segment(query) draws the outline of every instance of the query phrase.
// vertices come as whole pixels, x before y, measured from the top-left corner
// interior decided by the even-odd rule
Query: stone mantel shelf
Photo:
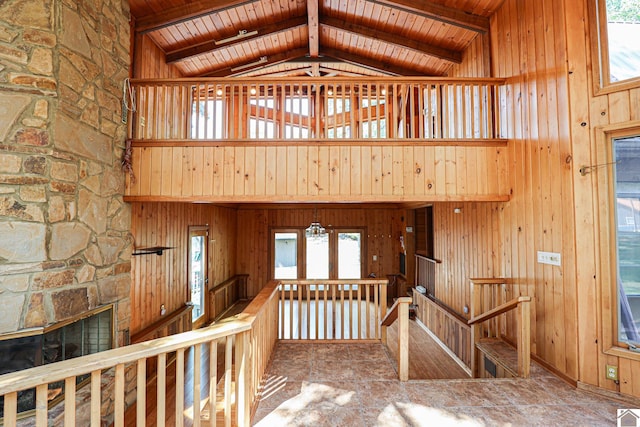
[[[133,250],[135,251],[131,254],[134,256],[146,255],[151,254],[162,255],[163,251],[172,249],[175,247],[155,246],[153,247],[140,248]]]

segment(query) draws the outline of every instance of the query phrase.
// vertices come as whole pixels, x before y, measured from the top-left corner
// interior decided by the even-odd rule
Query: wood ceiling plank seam
[[[431,1],[425,0],[368,0],[372,2],[389,6],[412,13],[419,14],[428,18],[474,31],[485,33],[489,31],[489,20],[485,17],[471,14],[459,9],[447,7]]]
[[[140,33],[146,33],[168,27],[176,24],[182,22],[230,8],[236,7],[244,3],[257,1],[259,0],[235,0],[217,1],[212,8],[211,1],[203,0],[196,0],[191,2],[172,7],[166,7],[165,3],[163,10],[147,15],[137,17],[135,30]]]
[[[176,50],[168,53],[166,58],[167,62],[171,63],[182,60],[186,58],[213,52],[227,47],[236,45],[250,41],[259,40],[275,32],[279,32],[288,31],[292,28],[299,27],[304,25],[304,17],[298,17],[273,24],[257,29],[257,34],[249,36],[243,39],[230,42],[227,44],[218,45],[213,41],[203,43],[179,50]]]
[[[251,5],[244,5],[240,8],[238,8],[238,14],[245,16],[245,20],[240,22],[246,22],[255,23],[264,20],[264,16],[257,16],[256,8]]]
[[[406,49],[414,50],[426,55],[436,56],[441,59],[457,63],[461,63],[461,53],[444,49],[407,38],[400,37],[377,29],[370,29],[366,27],[330,18],[324,18],[321,22],[324,25],[339,29],[339,32],[346,32],[377,40],[385,43],[400,46]]]

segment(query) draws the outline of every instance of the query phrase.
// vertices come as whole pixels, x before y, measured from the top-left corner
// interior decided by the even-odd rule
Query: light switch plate
[[[561,264],[561,254],[559,253],[539,251],[537,253],[537,259],[538,263],[560,266]]]

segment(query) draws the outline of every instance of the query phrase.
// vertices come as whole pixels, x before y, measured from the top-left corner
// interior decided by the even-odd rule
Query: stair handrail
[[[531,296],[519,296],[501,305],[470,319],[468,323],[471,327],[472,346],[471,350],[472,354],[471,360],[473,377],[478,377],[478,367],[476,346],[480,339],[480,324],[516,308],[518,321],[517,334],[517,346],[518,376],[524,378],[529,378],[530,374],[530,308]]]
[[[400,381],[408,381],[409,373],[409,306],[412,302],[412,298],[408,297],[398,297],[392,306],[384,317],[381,322],[383,343],[388,346],[387,339],[386,328],[390,326],[397,320],[399,321],[398,332],[398,372]]]

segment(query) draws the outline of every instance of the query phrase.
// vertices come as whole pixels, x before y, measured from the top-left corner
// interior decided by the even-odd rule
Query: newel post
[[[518,307],[517,305],[518,327],[517,333],[518,365],[518,375],[522,378],[529,378],[530,374],[530,303],[531,297],[520,297]]]
[[[398,319],[399,323],[398,328],[398,357],[399,377],[400,381],[408,381],[409,377],[409,301],[402,301],[398,306]]]
[[[471,325],[471,352],[470,357],[472,378],[479,378],[479,366],[478,359],[477,344],[482,337],[482,328],[480,323],[475,323]],[[470,314],[472,319],[479,315],[482,305],[482,285],[471,280],[471,307]]]
[[[379,288],[380,288],[379,305],[380,321],[386,317],[387,311],[387,288],[388,280],[383,281],[385,282],[380,283]],[[383,344],[387,345],[387,326],[381,326],[381,334],[380,338]]]
[[[245,331],[236,335],[235,349],[236,389],[236,400],[237,422],[237,426],[250,426],[251,393],[250,380],[251,370],[249,366],[250,340],[250,331]],[[213,416],[215,416],[215,409],[213,409]]]

